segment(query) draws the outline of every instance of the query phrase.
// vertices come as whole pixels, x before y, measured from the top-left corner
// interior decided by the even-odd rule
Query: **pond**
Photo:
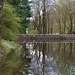
[[[20,56],[18,56],[13,52],[9,53],[9,56],[11,53],[11,55],[9,58],[8,55],[5,59],[7,60],[3,63],[0,63],[4,65],[2,66],[0,66],[0,75],[75,75],[75,43],[56,43],[56,42],[51,43],[47,42],[49,43],[26,43],[20,44],[22,50],[20,51],[22,52]],[[9,64],[10,63],[12,64]],[[11,66],[12,65],[14,66]]]

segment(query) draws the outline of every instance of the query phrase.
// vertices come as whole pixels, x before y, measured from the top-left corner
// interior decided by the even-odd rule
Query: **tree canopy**
[[[16,7],[16,12],[20,15],[18,15],[21,19],[20,25],[21,24],[20,32],[22,33],[26,33],[26,28],[28,28],[30,21],[31,20],[27,19],[31,17],[31,13],[30,9],[31,11],[30,5],[28,0],[7,0],[10,4],[14,5],[15,9]]]
[[[10,40],[14,40],[16,36],[16,33],[20,32],[19,31],[20,26],[19,22],[21,22],[19,16],[18,18],[17,13],[13,12],[16,10],[12,7],[13,6],[7,3],[5,3],[3,8],[3,12],[2,23],[1,23],[3,35],[2,35],[4,39]]]

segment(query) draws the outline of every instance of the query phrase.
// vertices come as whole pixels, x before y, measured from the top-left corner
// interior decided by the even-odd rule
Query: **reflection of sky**
[[[57,69],[57,66],[54,60],[53,57],[49,57],[48,59],[47,55],[45,55],[45,62],[43,61],[43,55],[42,52],[39,53],[39,50],[33,50],[33,45],[31,44],[30,45],[26,44],[26,46],[29,50],[30,51],[30,55],[32,58],[31,58],[30,69],[29,72],[31,72],[32,74],[29,74],[29,75],[36,75],[39,74],[39,75],[43,75],[43,70],[44,70],[44,75],[59,75],[58,73],[59,73]],[[39,55],[39,54],[41,54]],[[43,62],[44,62],[44,63]]]

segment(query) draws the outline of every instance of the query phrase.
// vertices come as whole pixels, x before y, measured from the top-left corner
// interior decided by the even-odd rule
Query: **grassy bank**
[[[20,47],[19,49],[18,44],[16,44],[16,43],[12,41],[2,40],[2,44],[3,52],[6,54],[8,54],[12,48],[13,49],[17,52],[20,51]]]
[[[33,30],[29,31],[29,34],[39,34],[39,31],[37,30]]]
[[[16,70],[17,72],[20,67],[22,63],[21,54],[21,52],[18,44],[17,44],[13,41],[2,40],[2,43],[3,51],[5,55],[2,60],[0,64],[0,75],[14,75],[14,74]]]

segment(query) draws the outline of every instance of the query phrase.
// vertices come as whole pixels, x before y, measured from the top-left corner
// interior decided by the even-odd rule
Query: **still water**
[[[19,55],[17,56],[15,52],[10,52],[8,56],[5,58],[3,58],[7,61],[4,61],[0,67],[0,75],[75,75],[75,43],[25,43],[20,45],[21,47],[21,55]],[[11,57],[8,57],[9,56]]]

